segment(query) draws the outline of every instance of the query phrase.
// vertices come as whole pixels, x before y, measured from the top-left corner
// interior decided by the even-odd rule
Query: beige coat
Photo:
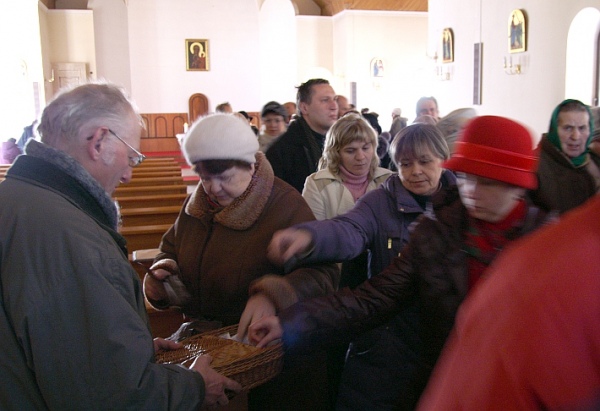
[[[324,169],[310,175],[306,180],[302,195],[315,215],[317,220],[322,220],[329,219],[344,213],[354,207],[355,202],[350,191],[343,184],[340,175],[335,176],[328,169]],[[368,192],[380,186],[393,172],[384,168],[378,167],[375,171],[374,179],[370,181],[366,191]]]

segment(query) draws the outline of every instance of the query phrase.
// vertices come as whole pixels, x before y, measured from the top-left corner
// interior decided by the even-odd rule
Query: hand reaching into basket
[[[254,323],[265,317],[276,315],[276,308],[273,302],[265,295],[259,293],[251,296],[248,301],[239,321],[237,334],[235,339],[240,342],[245,342],[245,338],[248,330],[249,325]]]
[[[205,384],[205,397],[202,407],[213,407],[229,404],[229,399],[226,392],[237,394],[241,391],[242,388],[240,384],[218,373],[210,367],[210,362],[212,361],[212,357],[207,354],[197,356],[190,368],[195,371],[201,374]]]
[[[267,250],[267,257],[274,263],[283,266],[293,260],[299,255],[305,254],[311,249],[312,241],[312,235],[308,230],[289,228],[287,229],[277,231],[273,236]]]
[[[165,351],[174,350],[178,349],[182,347],[182,344],[174,341],[163,339],[165,338],[163,338],[158,337],[153,339],[154,349],[155,353],[158,353],[160,351]]]
[[[264,347],[273,341],[281,338],[283,334],[283,329],[279,317],[273,315],[273,316],[264,317],[258,321],[250,325],[248,329],[248,338],[250,343],[255,345],[260,348]]]

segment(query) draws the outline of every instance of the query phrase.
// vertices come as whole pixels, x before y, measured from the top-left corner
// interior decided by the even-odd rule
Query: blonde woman
[[[302,195],[309,205],[318,220],[330,219],[351,209],[360,197],[379,186],[393,173],[389,170],[378,167],[379,161],[377,154],[377,136],[375,131],[364,118],[358,114],[350,113],[336,121],[327,133],[323,153],[319,163],[319,170],[307,177]]]

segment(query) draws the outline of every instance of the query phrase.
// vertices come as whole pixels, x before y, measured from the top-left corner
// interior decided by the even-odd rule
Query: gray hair
[[[448,146],[441,132],[436,126],[422,123],[414,123],[401,130],[394,138],[390,147],[390,154],[396,166],[400,169],[399,164],[401,159],[406,158],[420,158],[428,148],[433,155],[442,160],[447,160],[450,155]]]
[[[115,85],[104,83],[87,83],[73,88],[63,89],[44,109],[38,129],[42,142],[48,145],[65,151],[70,146],[85,134],[93,132],[95,128],[102,126],[117,128],[124,123],[126,117],[133,114],[137,116],[138,121],[143,124],[136,108],[123,89]]]
[[[424,103],[428,101],[430,101],[434,102],[436,108],[439,109],[438,103],[435,97],[431,96],[427,97],[422,97],[417,101],[416,108],[416,115],[419,116],[420,114],[420,106]]]

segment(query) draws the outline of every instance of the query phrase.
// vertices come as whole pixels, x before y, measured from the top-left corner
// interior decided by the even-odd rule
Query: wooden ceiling
[[[413,11],[428,12],[428,0],[313,0],[321,9],[322,16],[332,16],[344,10],[364,10],[387,11]],[[67,8],[84,9],[88,8],[88,0],[40,0],[50,9],[59,8]],[[63,7],[62,2],[69,6]],[[124,0],[126,5],[128,0]]]
[[[312,0],[321,8],[323,16],[332,16],[344,10],[361,10],[394,11],[415,11],[428,12],[428,0]]]

